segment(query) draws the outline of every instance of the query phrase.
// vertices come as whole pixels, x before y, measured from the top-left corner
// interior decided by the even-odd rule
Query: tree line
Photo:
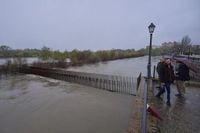
[[[36,49],[13,49],[10,47],[6,45],[0,45],[0,58],[15,57],[38,57],[40,53],[40,50]]]
[[[65,61],[66,59],[70,59],[73,66],[74,65],[88,63],[93,63],[101,61],[113,60],[118,59],[129,58],[133,57],[144,56],[144,53],[142,53],[133,49],[129,49],[123,50],[119,49],[105,50],[101,50],[94,52],[90,50],[84,50],[82,51],[75,49],[71,51],[66,51],[62,52],[58,50],[52,50],[49,48],[45,46],[40,49],[23,49],[25,50],[19,49],[13,49],[10,47],[5,45],[1,45],[3,46],[0,46],[0,58],[13,57],[20,57],[18,58],[25,57],[37,57],[42,60],[48,60]]]
[[[74,65],[88,63],[92,63],[102,61],[112,60],[119,59],[135,57],[141,56],[148,55],[149,48],[148,47],[140,49],[136,51],[135,49],[128,49],[124,50],[118,49],[105,50],[101,50],[94,52],[90,50],[84,50],[82,51],[75,49],[71,51],[67,51],[62,52],[58,50],[52,50],[49,48],[45,46],[40,49],[12,49],[11,47],[4,45],[0,45],[0,58],[13,57],[37,57],[42,60],[50,60],[65,61],[66,59],[70,59],[72,64]],[[200,54],[200,46],[198,45],[192,45],[191,40],[189,36],[184,36],[180,42],[175,42],[165,45],[167,46],[163,45],[160,47],[156,48],[152,48],[152,55],[155,56],[163,55],[182,54]]]

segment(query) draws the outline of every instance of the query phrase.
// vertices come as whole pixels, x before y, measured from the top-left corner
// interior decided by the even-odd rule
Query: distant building
[[[152,49],[161,48],[167,49],[172,48],[176,48],[177,45],[180,45],[180,43],[175,41],[173,42],[165,42],[160,45],[152,45]],[[193,47],[198,48],[200,48],[200,45],[193,45]],[[147,44],[146,49],[149,49],[149,45],[148,46]]]
[[[175,42],[165,42],[161,44],[161,47],[164,48],[170,48],[175,47],[173,46],[177,43]]]
[[[200,45],[191,45],[194,47],[198,49],[200,48]]]
[[[153,49],[160,48],[162,47],[159,45],[152,45],[152,47]]]
[[[152,49],[161,48],[161,45],[152,45]],[[146,49],[149,49],[149,46],[146,46]]]

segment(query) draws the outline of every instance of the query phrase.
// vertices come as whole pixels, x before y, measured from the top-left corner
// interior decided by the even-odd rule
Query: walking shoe
[[[169,106],[171,106],[171,103],[168,101],[165,103]]]
[[[159,86],[155,87],[158,88],[160,91],[161,87]]]
[[[158,95],[154,96],[160,100],[162,100],[162,98]]]
[[[161,97],[157,94],[157,95],[154,96],[158,98],[159,98]]]

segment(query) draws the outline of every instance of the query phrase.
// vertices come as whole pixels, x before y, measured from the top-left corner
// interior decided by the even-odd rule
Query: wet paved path
[[[153,97],[151,100],[151,104],[153,104],[154,108],[160,113],[164,120],[162,121],[157,121],[156,123],[160,130],[160,131],[157,132],[166,133],[200,133],[200,88],[198,87],[187,87],[185,98],[181,98],[174,96],[177,92],[176,90],[176,86],[173,85],[171,88],[171,107],[167,106],[166,103],[166,91],[163,97],[163,100],[158,100],[157,98]],[[153,91],[156,93],[157,91],[158,90]]]
[[[125,132],[128,128],[129,119],[132,112],[133,107],[132,102],[135,98],[133,96],[121,94],[75,84],[72,84],[67,82],[44,78],[38,78],[38,76],[11,76],[9,77],[0,79],[0,133],[121,133]]]

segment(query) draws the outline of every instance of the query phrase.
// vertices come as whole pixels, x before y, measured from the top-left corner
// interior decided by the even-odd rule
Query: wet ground
[[[39,78],[38,76],[28,75],[20,75],[16,76],[0,77],[0,133],[121,133],[125,132],[128,128],[128,124],[130,116],[132,112],[133,107],[132,102],[135,98],[133,96],[125,95],[113,92],[109,92],[107,91],[70,83],[46,78]]]
[[[177,92],[176,91],[176,86],[172,86],[171,89],[171,105],[170,107],[166,105],[166,92],[162,98],[162,100],[158,100],[158,99],[154,97],[151,101],[151,103],[154,107],[160,114],[164,120],[162,121],[157,121],[156,123],[160,130],[159,132],[164,133],[200,133],[200,88],[196,87],[187,87],[186,94],[184,98],[174,96]]]

